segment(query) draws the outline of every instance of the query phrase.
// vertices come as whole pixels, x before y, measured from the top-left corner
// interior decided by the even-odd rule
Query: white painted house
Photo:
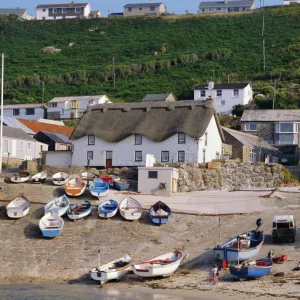
[[[3,158],[9,157],[9,160],[30,160],[41,157],[41,151],[48,151],[48,145],[38,142],[24,131],[22,129],[5,126],[3,126]],[[3,162],[7,162],[5,158],[4,160]]]
[[[11,117],[20,119],[31,120],[38,120],[44,118],[45,118],[47,111],[47,106],[44,104],[16,104],[12,105],[4,105],[3,109],[4,113],[4,117]]]
[[[91,12],[91,8],[89,3],[76,3],[73,1],[70,3],[61,3],[45,4],[41,4],[37,5],[36,10],[36,19],[39,20],[50,20],[70,18],[87,18],[89,17]]]
[[[249,82],[243,83],[234,83],[218,84],[214,84],[214,82],[210,82],[207,84],[202,84],[198,86],[194,89],[194,100],[199,100],[206,101],[207,97],[212,97],[214,100],[214,106],[217,113],[222,114],[231,114],[232,110],[235,105],[244,105],[249,104],[249,102],[253,100],[253,92],[251,84]]]
[[[219,157],[222,150],[223,133],[213,107],[209,103],[205,105],[196,101],[176,101],[172,102],[151,102],[129,103],[117,103],[98,105],[87,108],[70,138],[73,144],[72,165],[88,165],[96,167],[133,166],[146,166],[146,154],[152,154],[158,162],[182,162],[195,163],[208,162]]]
[[[285,5],[299,5],[300,4],[300,0],[284,0],[283,3]]]
[[[111,103],[110,99],[105,95],[94,95],[92,96],[80,96],[60,97],[56,97],[52,99],[52,100],[48,102],[48,111],[47,115],[48,119],[52,119],[56,120],[63,119],[75,119],[80,118],[88,106],[91,106],[96,104]]]

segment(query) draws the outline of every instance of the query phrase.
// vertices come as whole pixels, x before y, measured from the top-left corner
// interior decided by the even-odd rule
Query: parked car
[[[296,226],[296,222],[293,215],[283,215],[281,216],[274,216],[273,219],[273,223],[272,234],[273,242],[285,241],[289,241],[290,240],[295,243],[296,235],[296,230],[297,230]]]

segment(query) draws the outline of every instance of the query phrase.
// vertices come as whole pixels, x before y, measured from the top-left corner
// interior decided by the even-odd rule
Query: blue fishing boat
[[[149,213],[149,217],[152,222],[159,225],[164,224],[168,222],[171,216],[171,208],[161,201],[159,201],[153,205],[150,209]]]
[[[111,200],[106,200],[101,202],[98,207],[98,213],[99,217],[104,218],[110,218],[114,216],[117,213],[118,209],[118,202],[114,200],[110,199]]]
[[[95,179],[94,181],[90,183],[89,188],[92,195],[99,198],[102,197],[106,197],[108,193],[109,189],[109,184],[101,179]]]
[[[254,279],[259,278],[265,276],[269,274],[271,270],[273,262],[267,258],[264,258],[253,261],[247,262],[246,265],[234,265],[229,268],[231,274],[240,278]]]
[[[117,179],[113,181],[113,187],[116,189],[121,191],[122,190],[127,190],[129,188],[129,184],[126,180],[122,179]]]
[[[52,211],[48,212],[50,213],[45,214],[42,218],[39,223],[39,227],[44,237],[48,237],[52,238],[60,235],[63,227],[64,226],[64,222],[62,218],[56,213]]]

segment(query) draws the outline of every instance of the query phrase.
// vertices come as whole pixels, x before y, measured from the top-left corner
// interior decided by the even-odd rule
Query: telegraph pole
[[[1,114],[0,131],[0,175],[2,172],[2,166],[3,148],[3,102],[4,96],[3,98],[4,90],[4,53],[2,53],[2,64],[1,87]]]
[[[115,59],[113,56],[113,88],[115,89],[116,86],[115,81],[115,76],[116,78],[115,73]]]
[[[44,103],[44,96],[45,92],[44,81],[42,81],[42,103]]]
[[[277,80],[275,78],[274,85],[274,89],[273,104],[273,111],[275,109],[275,105],[276,95],[276,84]]]

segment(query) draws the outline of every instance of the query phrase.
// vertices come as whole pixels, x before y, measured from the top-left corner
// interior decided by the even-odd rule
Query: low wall
[[[184,192],[204,190],[222,189],[239,190],[255,188],[271,188],[278,187],[282,182],[284,177],[282,172],[283,166],[279,164],[265,164],[227,163],[221,163],[218,168],[213,169],[209,169],[203,164],[167,164],[171,167],[178,168],[179,172],[178,189],[179,192]]]

